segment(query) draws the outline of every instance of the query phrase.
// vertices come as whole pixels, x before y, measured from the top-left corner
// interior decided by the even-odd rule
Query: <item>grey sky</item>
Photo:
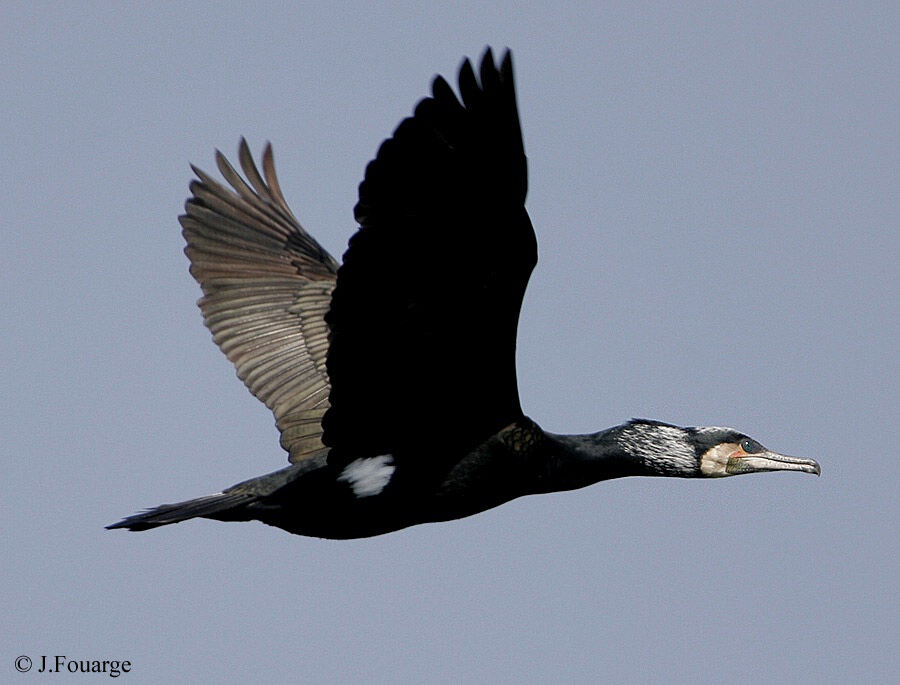
[[[0,4],[0,168],[3,395],[2,560],[1,680],[25,682],[12,665],[18,655],[132,660],[128,682],[342,682],[897,682],[897,588],[898,94],[897,9],[892,4],[688,3],[512,3],[384,3],[216,4]],[[479,57],[485,45],[513,48],[530,178],[529,207],[541,250],[520,323],[518,365],[523,408],[549,431],[587,433],[639,415],[682,424],[731,424],[779,451],[818,458],[824,475],[772,474],[713,482],[626,478],[570,493],[527,498],[472,518],[349,543],[300,538],[257,524],[193,522],[141,534],[103,531],[103,525],[148,506],[203,494],[287,464],[270,413],[244,389],[202,325],[177,223],[193,163],[212,172],[214,147],[233,157],[242,134],[257,153],[271,139],[283,190],[301,222],[337,257],[352,232],[356,185],[380,142],[428,91],[433,73],[453,76],[463,55]]]

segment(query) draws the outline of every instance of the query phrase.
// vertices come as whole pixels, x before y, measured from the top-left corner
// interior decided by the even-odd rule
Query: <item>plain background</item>
[[[0,22],[2,365],[2,681],[26,682],[12,667],[17,655],[132,660],[128,682],[895,682],[898,675],[897,526],[898,400],[898,11],[895,3],[535,3],[509,3],[91,3],[1,3]],[[233,155],[242,134],[257,152],[271,139],[284,191],[301,221],[338,257],[352,232],[356,185],[380,142],[428,91],[434,72],[454,77],[462,56],[480,57],[486,44],[513,48],[530,177],[529,210],[539,238],[540,259],[524,303],[517,356],[523,405],[548,431],[588,433],[639,415],[686,425],[731,424],[778,451],[819,458],[823,475],[777,474],[719,480],[625,479],[574,492],[519,500],[478,516],[361,541],[337,542],[295,537],[262,525],[196,521],[140,535],[102,527],[147,506],[201,495],[286,464],[269,411],[247,393],[203,329],[176,219],[188,190],[189,160],[212,172],[214,147]]]

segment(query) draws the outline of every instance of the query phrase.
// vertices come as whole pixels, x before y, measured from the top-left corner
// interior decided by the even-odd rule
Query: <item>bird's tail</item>
[[[107,529],[125,528],[132,531],[141,531],[198,517],[222,520],[244,520],[249,517],[240,515],[246,505],[259,497],[255,493],[226,491],[171,504],[165,504],[128,517],[116,523],[106,526]]]

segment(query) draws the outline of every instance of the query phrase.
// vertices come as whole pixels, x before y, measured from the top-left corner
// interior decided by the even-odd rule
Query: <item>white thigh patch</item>
[[[348,483],[356,496],[360,498],[378,495],[388,484],[395,470],[392,454],[387,454],[369,458],[359,458],[348,464],[338,477],[338,481],[343,481]]]

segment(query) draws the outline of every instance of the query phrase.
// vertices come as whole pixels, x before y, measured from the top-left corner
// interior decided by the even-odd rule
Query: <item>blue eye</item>
[[[759,443],[752,439],[747,438],[742,441],[740,445],[744,452],[751,454],[758,453],[764,451],[764,449]]]

